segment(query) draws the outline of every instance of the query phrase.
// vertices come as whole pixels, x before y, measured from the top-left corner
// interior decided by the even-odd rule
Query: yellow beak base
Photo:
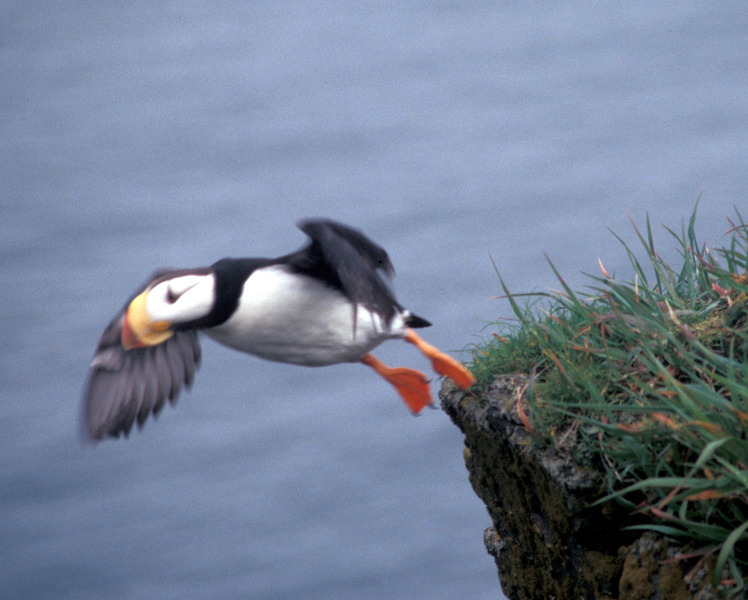
[[[128,350],[161,344],[170,338],[175,333],[170,329],[170,323],[166,321],[152,321],[146,309],[147,289],[132,300],[125,313],[121,337],[123,347]]]

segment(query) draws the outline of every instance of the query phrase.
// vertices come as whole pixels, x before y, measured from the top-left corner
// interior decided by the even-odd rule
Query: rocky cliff
[[[650,532],[625,532],[622,528],[633,523],[631,514],[614,503],[594,505],[595,501],[606,494],[602,473],[575,463],[571,449],[563,450],[564,444],[540,445],[525,425],[528,408],[521,393],[527,381],[524,375],[499,376],[481,395],[462,391],[446,381],[440,393],[442,407],[465,436],[464,455],[470,481],[476,493],[486,505],[492,524],[483,534],[487,550],[495,559],[502,588],[510,600],[603,600],[712,600],[720,597],[710,585],[715,561],[683,558],[689,552]]]

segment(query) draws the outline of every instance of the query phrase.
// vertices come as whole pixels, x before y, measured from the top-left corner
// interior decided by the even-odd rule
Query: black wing
[[[373,242],[362,233],[342,224],[327,220],[307,220],[299,223],[299,228],[312,239],[312,243],[301,251],[290,257],[289,264],[298,270],[323,280],[340,290],[356,305],[360,303],[368,308],[381,314],[389,321],[401,307],[377,271],[382,271],[388,275],[392,275],[394,270],[386,251]]]
[[[167,400],[172,404],[176,401],[182,386],[190,387],[200,360],[201,351],[196,331],[179,331],[161,345],[127,350],[122,346],[121,335],[124,309],[112,321],[104,331],[91,364],[84,400],[83,413],[85,432],[90,439],[99,440],[105,437],[117,437],[121,434],[127,436],[136,421],[140,428],[150,413],[158,415]]]

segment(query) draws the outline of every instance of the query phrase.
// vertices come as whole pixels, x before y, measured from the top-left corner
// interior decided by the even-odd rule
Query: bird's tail
[[[423,328],[428,327],[432,325],[430,322],[423,318],[409,312],[404,315],[404,320],[406,325],[411,328]]]

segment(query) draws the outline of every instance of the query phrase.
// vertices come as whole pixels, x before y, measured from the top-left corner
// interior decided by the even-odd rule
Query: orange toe
[[[394,387],[410,410],[415,414],[419,413],[424,407],[434,405],[430,390],[429,379],[422,373],[416,370],[402,367],[392,368],[388,367],[371,355],[368,354],[361,358],[361,362],[371,367]]]
[[[469,370],[453,358],[427,343],[422,339],[413,331],[409,330],[404,339],[408,342],[415,345],[423,354],[431,360],[432,366],[437,373],[450,379],[462,389],[466,389],[472,386],[475,382],[475,378]]]
[[[442,355],[434,357],[430,357],[434,370],[438,373],[452,380],[458,386],[462,389],[467,389],[475,383],[475,378],[468,369],[447,355]]]
[[[399,367],[390,369],[389,375],[385,378],[394,386],[401,397],[411,411],[415,414],[419,413],[424,407],[433,405],[433,400],[431,395],[429,381],[425,374],[413,369]]]

